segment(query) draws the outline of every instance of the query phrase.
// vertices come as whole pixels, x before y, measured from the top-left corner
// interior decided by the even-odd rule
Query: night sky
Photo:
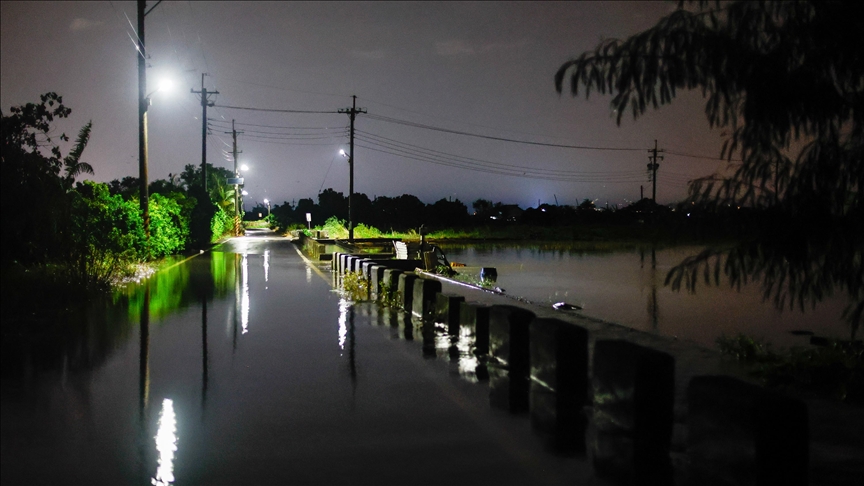
[[[233,109],[228,106],[285,110],[334,112],[351,106],[351,94],[367,112],[356,119],[355,190],[371,197],[413,194],[428,204],[442,198],[460,198],[469,208],[478,197],[528,207],[546,203],[575,204],[588,197],[599,205],[625,205],[639,198],[641,184],[652,195],[646,166],[655,138],[666,152],[658,173],[658,203],[670,203],[685,197],[687,180],[721,170],[727,165],[719,160],[722,134],[708,129],[701,92],[684,92],[671,104],[634,121],[628,112],[618,128],[607,96],[574,97],[554,91],[553,75],[563,63],[609,37],[622,38],[650,27],[675,8],[676,2],[420,2],[416,3],[310,2],[162,2],[146,18],[146,39],[149,56],[148,92],[165,76],[174,79],[174,90],[154,94],[149,114],[150,179],[163,179],[201,161],[201,105],[190,89],[201,90],[201,72],[208,90],[217,90],[207,144],[208,162],[232,169],[230,126],[232,118],[243,132],[238,138],[240,161],[252,168],[245,175],[249,201],[278,203],[316,197],[323,188],[348,193],[348,164],[338,150],[348,150],[348,115],[335,113],[286,113]],[[86,121],[93,119],[93,134],[83,158],[95,167],[95,181],[138,176],[136,18],[136,2],[2,2],[0,104],[5,114],[11,106],[37,101],[40,93],[56,91],[73,114],[56,126],[72,138]],[[599,150],[549,147],[537,143],[603,148]]]

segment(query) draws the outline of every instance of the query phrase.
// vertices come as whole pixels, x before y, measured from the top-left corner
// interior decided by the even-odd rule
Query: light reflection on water
[[[156,448],[159,454],[157,471],[155,477],[151,478],[151,483],[155,486],[166,486],[171,484],[175,481],[174,472],[174,464],[175,452],[177,451],[176,420],[172,400],[167,398],[163,400],[158,423],[158,431],[155,437]]]
[[[349,308],[353,305],[345,298],[339,300],[339,317],[338,322],[339,326],[338,331],[338,343],[340,350],[344,350],[348,329],[347,325]]]
[[[840,318],[847,301],[843,296],[827,297],[814,308],[778,311],[771,302],[764,302],[758,282],[746,285],[739,291],[730,288],[727,281],[721,280],[719,286],[700,285],[695,292],[674,291],[663,283],[669,270],[688,256],[698,253],[699,247],[681,247],[653,250],[649,247],[615,252],[600,252],[576,250],[552,246],[518,246],[502,245],[441,245],[448,258],[469,265],[463,272],[469,275],[479,273],[479,267],[496,267],[498,276],[496,285],[506,290],[508,296],[521,298],[540,305],[549,305],[561,301],[584,307],[580,314],[624,325],[635,329],[685,339],[712,346],[721,334],[732,335],[742,333],[763,338],[779,346],[805,345],[808,339],[789,334],[794,330],[807,330],[823,336],[848,338],[849,328]]]
[[[242,255],[241,268],[242,281],[241,308],[241,320],[242,334],[246,334],[248,332],[250,299],[249,296],[249,278],[248,257],[248,253],[244,252]]]

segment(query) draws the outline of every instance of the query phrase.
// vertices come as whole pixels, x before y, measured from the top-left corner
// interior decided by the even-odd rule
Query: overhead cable
[[[378,115],[371,114],[365,116],[370,119],[417,128],[479,138],[530,145],[585,150],[614,151],[644,151],[644,148],[627,148],[605,147],[581,145],[575,145],[557,144],[541,142],[522,140],[478,134],[429,125]]]

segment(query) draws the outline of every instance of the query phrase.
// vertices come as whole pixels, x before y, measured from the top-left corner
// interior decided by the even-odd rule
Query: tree
[[[691,12],[682,2],[677,10],[650,29],[622,41],[615,39],[604,41],[594,49],[562,65],[554,77],[559,94],[568,75],[573,96],[583,87],[587,98],[592,90],[613,94],[612,108],[617,111],[618,124],[628,108],[636,119],[649,108],[670,103],[680,89],[701,89],[706,98],[705,111],[711,126],[729,130],[722,156],[740,155],[743,161],[731,177],[703,179],[692,187],[693,195],[719,204],[753,205],[788,204],[792,211],[815,203],[836,216],[864,210],[864,166],[861,162],[864,149],[864,51],[860,47],[860,37],[864,24],[864,8],[860,2],[781,1],[758,2],[742,1],[721,5],[700,1]],[[806,144],[795,159],[788,156],[797,141]]]
[[[699,274],[718,276],[721,265],[733,283],[752,277],[761,278],[766,298],[772,297],[779,306],[815,301],[836,289],[845,290],[853,302],[846,312],[854,335],[864,312],[864,242],[860,221],[864,220],[864,58],[860,37],[864,27],[864,6],[859,2],[822,2],[807,0],[753,1],[685,3],[650,29],[624,40],[610,39],[561,66],[553,79],[560,94],[568,77],[571,94],[596,92],[614,95],[611,103],[619,122],[628,109],[636,119],[647,111],[672,102],[680,89],[700,89],[706,100],[705,112],[711,126],[722,129],[727,135],[720,157],[740,156],[741,163],[730,167],[731,176],[716,175],[695,181],[690,188],[690,199],[707,207],[742,206],[770,209],[771,217],[756,232],[756,238],[732,252],[708,251],[675,267],[666,280],[679,285],[683,279],[692,290]]]
[[[15,261],[27,264],[45,262],[62,251],[57,235],[61,233],[68,219],[66,193],[69,187],[60,174],[64,164],[60,149],[51,134],[55,120],[68,117],[71,110],[63,105],[62,97],[53,92],[41,95],[40,102],[11,107],[9,115],[0,113],[0,131],[2,135],[2,155],[0,159],[0,197],[2,201],[2,259],[4,264]],[[78,158],[87,141],[79,138]],[[32,211],[27,212],[20,210],[25,201]],[[60,134],[59,141],[69,141],[65,134]]]

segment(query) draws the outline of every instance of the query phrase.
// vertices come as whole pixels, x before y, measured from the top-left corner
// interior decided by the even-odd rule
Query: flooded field
[[[466,264],[465,274],[475,273],[482,267],[496,267],[498,276],[496,285],[504,290],[507,295],[542,304],[565,302],[583,307],[583,315],[621,324],[638,330],[676,337],[711,346],[719,335],[733,335],[740,333],[763,338],[777,346],[808,345],[811,333],[819,336],[849,338],[849,327],[841,317],[848,302],[845,296],[826,296],[814,307],[777,309],[773,302],[763,300],[760,282],[745,284],[738,290],[730,288],[728,279],[722,277],[719,286],[699,284],[693,294],[682,288],[679,292],[664,284],[668,271],[687,257],[698,253],[702,247],[677,247],[652,251],[651,247],[623,251],[603,252],[575,251],[562,246],[494,244],[490,245],[441,245],[449,260]]]

